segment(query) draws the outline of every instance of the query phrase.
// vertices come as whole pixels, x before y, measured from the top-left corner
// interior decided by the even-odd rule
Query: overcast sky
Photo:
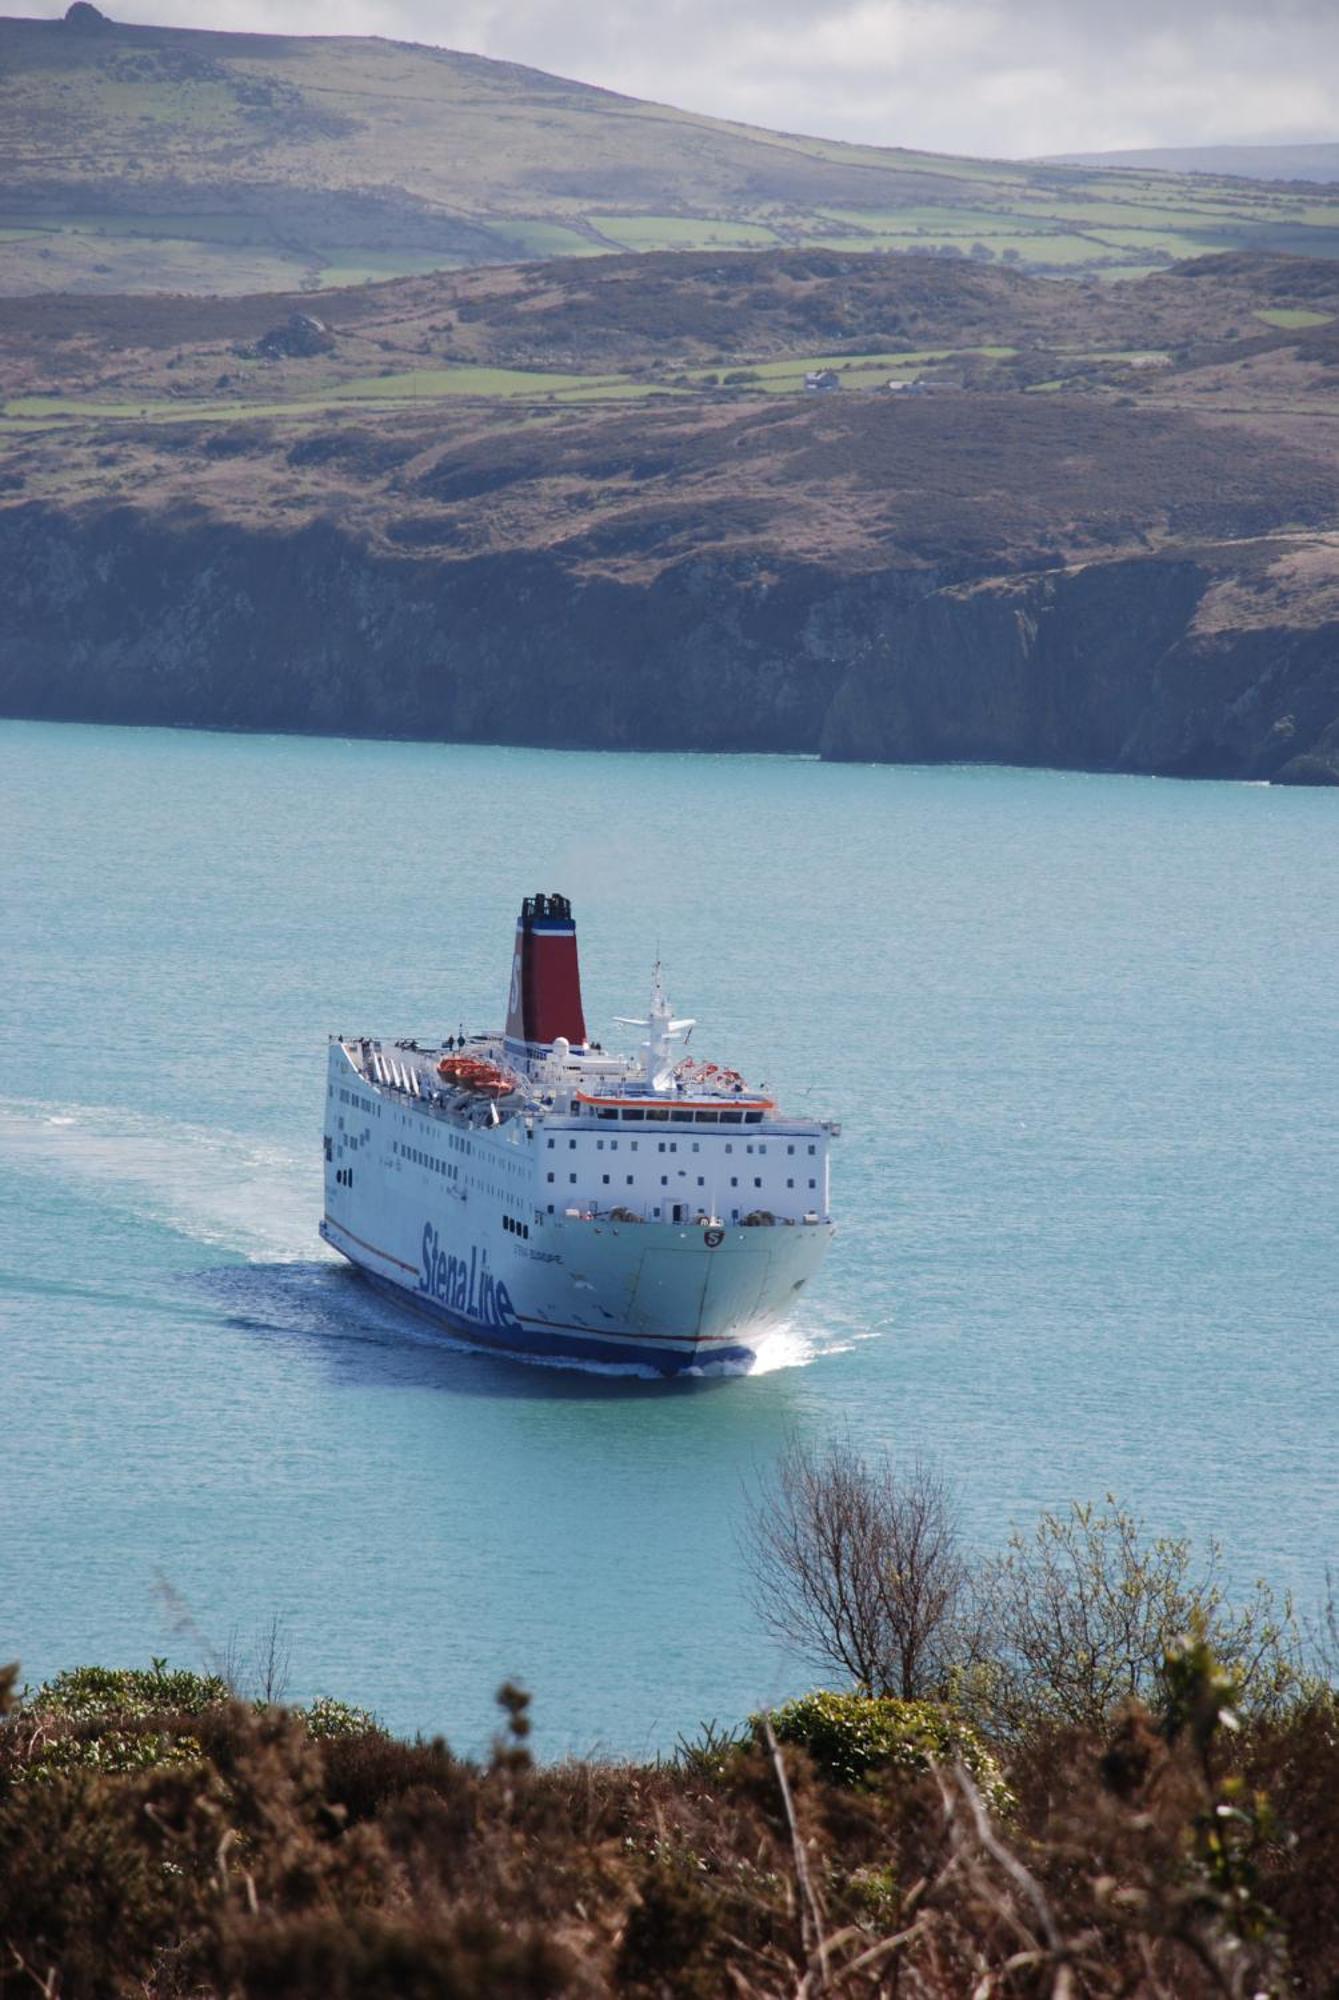
[[[1339,139],[1339,0],[601,0],[218,0],[100,0],[105,11],[122,20],[280,32],[375,34],[506,58],[659,101],[763,125],[876,143],[999,156],[1156,145]],[[63,13],[63,0],[39,0],[41,14]],[[29,12],[33,1],[6,0],[6,11]]]

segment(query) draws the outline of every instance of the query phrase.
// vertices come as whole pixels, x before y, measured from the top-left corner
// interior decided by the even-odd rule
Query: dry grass
[[[877,1773],[855,1790],[825,1782],[802,1754],[761,1740],[656,1767],[579,1763],[533,1770],[523,1746],[524,1699],[509,1691],[510,1724],[486,1767],[455,1761],[442,1745],[401,1744],[374,1731],[316,1741],[296,1716],[221,1703],[189,1715],[139,1715],[135,1726],[190,1738],[191,1762],[122,1773],[87,1766],[37,1777],[33,1760],[69,1724],[24,1711],[0,1731],[0,1992],[88,2000],[133,1993],[142,2000],[484,1996],[807,1996],[1083,2000],[1192,2000],[1280,1992],[1325,2000],[1338,1977],[1339,1727],[1332,1695],[1232,1739],[1217,1724],[1204,1663],[1184,1683],[1186,1722],[1129,1709],[1104,1739],[1043,1728],[1013,1753],[1014,1807],[995,1820],[961,1768]],[[89,1747],[117,1721],[77,1725]]]

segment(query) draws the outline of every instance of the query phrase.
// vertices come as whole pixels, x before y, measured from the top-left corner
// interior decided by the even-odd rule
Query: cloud
[[[1123,0],[1118,9],[1107,0],[733,0],[622,0],[615,6],[570,0],[214,0],[207,13],[200,0],[135,0],[133,19],[164,24],[296,33],[377,34],[502,58],[724,118],[862,142],[1002,157],[1119,147],[1331,139],[1339,136],[1332,83],[1339,74],[1339,6],[1324,0]],[[62,11],[58,0],[40,0],[44,14]]]

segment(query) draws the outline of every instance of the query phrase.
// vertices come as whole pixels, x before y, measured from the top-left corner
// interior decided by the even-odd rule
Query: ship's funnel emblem
[[[556,893],[525,898],[517,927],[506,1032],[509,1043],[549,1046],[561,1037],[580,1049],[586,1042],[575,927],[568,899]]]

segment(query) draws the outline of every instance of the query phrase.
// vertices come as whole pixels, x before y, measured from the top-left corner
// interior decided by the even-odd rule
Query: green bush
[[[24,1697],[23,1710],[27,1715],[55,1717],[73,1723],[113,1719],[134,1721],[161,1714],[190,1715],[237,1699],[226,1681],[218,1675],[204,1675],[188,1670],[169,1670],[164,1660],[155,1660],[149,1669],[112,1669],[93,1665],[68,1669]],[[323,1695],[306,1707],[292,1709],[312,1737],[358,1736],[377,1731],[378,1725],[369,1710]],[[252,1706],[263,1709],[267,1704],[259,1701]]]
[[[58,1737],[44,1743],[36,1753],[16,1766],[16,1779],[26,1782],[46,1781],[78,1770],[113,1775],[147,1772],[173,1765],[204,1763],[204,1752],[200,1743],[191,1736],[174,1737],[158,1731],[131,1732],[107,1729],[95,1735]]]
[[[316,1738],[351,1737],[382,1733],[372,1713],[365,1709],[327,1696],[319,1697],[304,1709],[300,1708],[291,1711],[304,1722],[309,1735]]]
[[[941,1705],[930,1701],[819,1690],[790,1702],[770,1714],[777,1741],[805,1748],[823,1774],[840,1785],[855,1786],[880,1773],[919,1775],[935,1764],[962,1763],[994,1811],[1003,1810],[1010,1801],[998,1767],[973,1727]],[[755,1717],[754,1726],[760,1729],[762,1717]]]
[[[58,1714],[76,1721],[114,1715],[130,1718],[163,1711],[194,1715],[204,1708],[233,1698],[226,1682],[218,1675],[203,1675],[187,1670],[169,1670],[164,1660],[155,1660],[149,1669],[113,1669],[96,1666],[77,1667],[63,1672],[25,1698],[24,1707],[31,1713]]]

